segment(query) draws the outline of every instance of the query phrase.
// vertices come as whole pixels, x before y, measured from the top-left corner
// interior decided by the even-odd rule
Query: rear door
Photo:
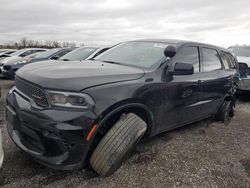
[[[204,46],[200,48],[202,56],[202,70],[203,78],[199,81],[202,85],[202,104],[201,109],[206,116],[209,116],[216,113],[218,109],[223,101],[226,93],[231,87],[232,81],[232,73],[229,72],[231,71],[226,71],[221,59],[220,52],[215,48],[213,48]]]

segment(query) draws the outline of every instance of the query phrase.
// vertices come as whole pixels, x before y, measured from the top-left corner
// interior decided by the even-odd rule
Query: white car
[[[241,91],[250,91],[250,46],[234,46],[229,48],[237,58],[239,65],[239,69],[241,80],[240,79],[238,90]]]
[[[0,128],[0,169],[2,166],[4,155],[2,145],[2,132]]]

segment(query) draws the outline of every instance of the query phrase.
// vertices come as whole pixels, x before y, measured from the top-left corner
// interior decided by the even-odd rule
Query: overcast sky
[[[1,4],[0,9],[0,43],[19,40],[23,37],[27,37],[28,39],[39,40],[78,41],[87,44],[111,44],[119,42],[141,38],[172,38],[198,41],[225,46],[226,47],[235,44],[250,44],[250,0],[244,0],[175,0],[93,0],[12,0],[0,0]]]

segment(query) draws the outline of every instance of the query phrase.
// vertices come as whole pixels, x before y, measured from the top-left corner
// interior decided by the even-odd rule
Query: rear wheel
[[[234,110],[235,112],[234,108],[235,106],[233,101],[231,100],[225,101],[227,100],[225,100],[222,105],[217,114],[216,117],[217,120],[222,122],[226,125],[228,125],[233,117],[234,115]]]
[[[129,113],[124,116],[117,122],[115,124],[107,133],[100,142],[94,151],[90,159],[90,164],[97,173],[102,176],[106,176],[110,175],[116,171],[120,167],[122,163],[130,153],[134,147],[142,137],[146,131],[147,125],[142,119],[135,114]]]

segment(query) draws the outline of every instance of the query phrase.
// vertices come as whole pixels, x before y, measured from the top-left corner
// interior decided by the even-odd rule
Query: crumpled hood
[[[239,63],[246,63],[250,68],[250,57],[238,56],[237,55],[237,59]]]
[[[104,84],[124,81],[133,80],[141,78],[144,74],[143,69],[120,65],[88,60],[90,61],[77,61],[72,62],[68,61],[44,61],[32,64],[28,64],[17,71],[16,75],[26,80],[41,86],[41,87],[49,89],[65,90],[70,91],[80,91],[87,88],[95,86]]]

